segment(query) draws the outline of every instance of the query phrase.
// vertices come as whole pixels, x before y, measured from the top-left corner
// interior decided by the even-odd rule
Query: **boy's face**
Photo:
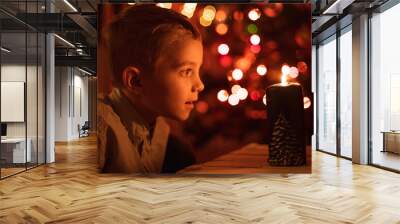
[[[201,42],[190,37],[184,37],[179,40],[175,41],[164,48],[161,52],[154,66],[154,74],[146,74],[143,76],[143,85],[141,97],[142,103],[146,108],[144,108],[155,116],[163,116],[182,121],[187,119],[198,98],[198,93],[205,88],[200,78],[199,72],[203,57],[203,48]]]

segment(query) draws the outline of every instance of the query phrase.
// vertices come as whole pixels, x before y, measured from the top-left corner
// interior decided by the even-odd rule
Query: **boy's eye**
[[[189,68],[190,69],[185,69],[181,71],[180,72],[181,75],[187,77],[192,75],[193,73],[193,69]]]

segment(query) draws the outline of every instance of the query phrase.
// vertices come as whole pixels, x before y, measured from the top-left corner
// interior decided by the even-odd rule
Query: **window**
[[[332,153],[336,153],[336,134],[337,130],[336,125],[336,76],[337,76],[336,69],[336,36],[331,36],[326,42],[319,45],[318,52],[318,90],[317,94],[318,106],[318,149]]]
[[[343,31],[340,37],[340,154],[345,157],[352,158],[352,37],[351,26],[350,26]]]
[[[400,170],[400,157],[397,150],[400,149],[400,102],[398,97],[400,96],[400,69],[398,57],[398,52],[400,52],[400,31],[396,28],[400,19],[400,4],[399,4],[381,13],[373,15],[371,19],[371,61],[371,97],[370,101],[371,107],[370,116],[371,122],[372,158],[372,164],[379,165],[393,169]]]

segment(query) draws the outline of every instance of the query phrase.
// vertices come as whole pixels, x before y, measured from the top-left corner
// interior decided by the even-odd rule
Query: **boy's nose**
[[[200,92],[204,90],[204,85],[200,78],[201,77],[198,77],[195,82],[193,86],[193,91],[195,91]]]

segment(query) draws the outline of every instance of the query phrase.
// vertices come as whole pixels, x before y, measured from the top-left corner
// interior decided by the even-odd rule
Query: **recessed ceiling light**
[[[58,38],[60,40],[69,46],[73,48],[75,48],[75,45],[74,45],[70,42],[60,36],[56,34],[53,35]]]
[[[10,53],[12,51],[4,47],[1,47],[1,49],[0,47],[1,51],[3,51],[7,53]]]
[[[67,4],[74,12],[78,12],[78,10],[67,0],[63,0],[65,4]]]

